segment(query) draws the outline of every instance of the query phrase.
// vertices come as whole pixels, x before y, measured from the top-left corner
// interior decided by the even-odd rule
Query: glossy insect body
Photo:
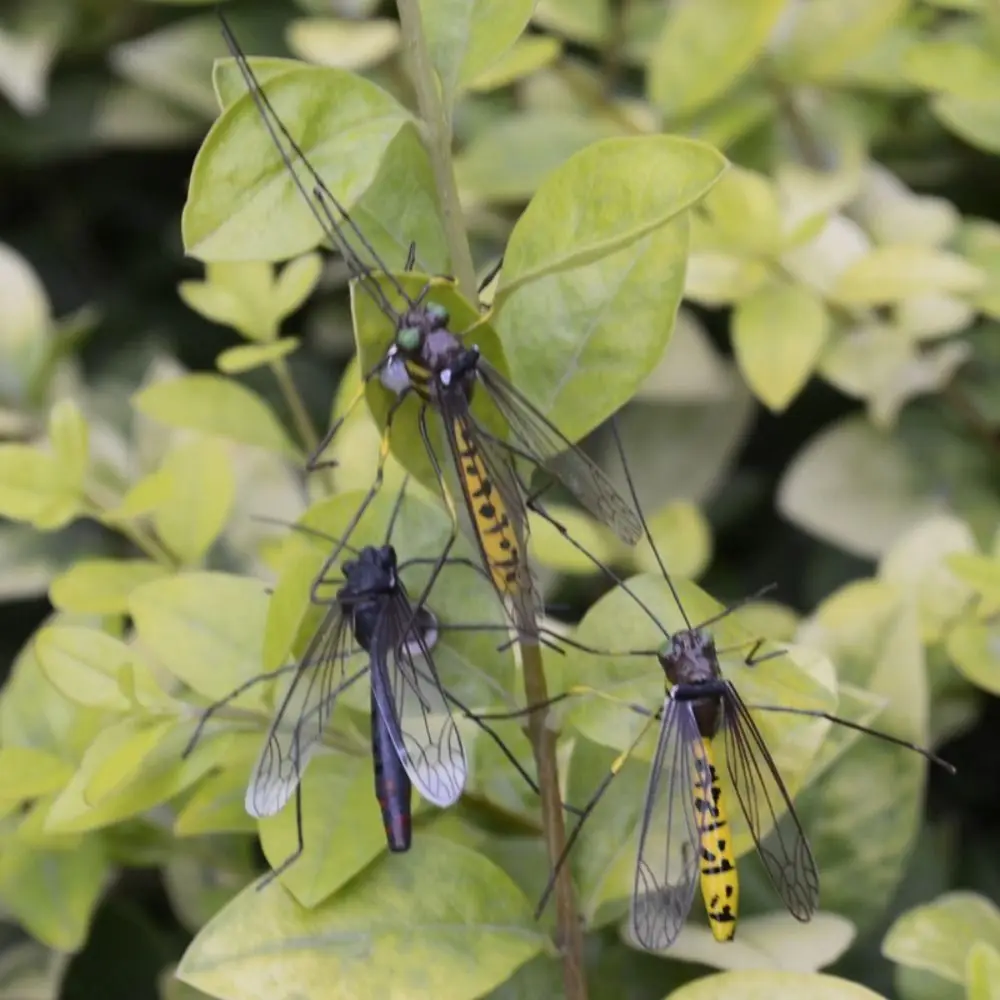
[[[372,749],[375,791],[381,812],[389,850],[395,853],[404,852],[410,848],[412,836],[412,784],[394,748],[389,731],[378,709],[377,701],[373,689],[371,703],[372,737]]]

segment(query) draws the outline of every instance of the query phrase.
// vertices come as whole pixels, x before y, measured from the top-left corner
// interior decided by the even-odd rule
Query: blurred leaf
[[[848,949],[856,933],[851,922],[833,913],[819,912],[806,924],[800,923],[787,913],[740,917],[737,937],[732,941],[721,944],[713,939],[710,928],[690,923],[686,924],[669,952],[669,957],[715,968],[729,970],[782,969],[804,973],[811,972],[832,964]]]
[[[825,345],[830,327],[830,318],[821,299],[802,286],[797,284],[773,283],[758,289],[738,303],[733,320],[733,347],[740,369],[757,396],[773,411],[780,412],[788,406],[807,382]]]
[[[398,21],[382,18],[373,18],[361,21],[329,17],[312,17],[292,20],[285,31],[289,47],[294,53],[308,62],[350,70],[363,70],[377,65],[395,53],[399,46],[400,31]]]
[[[199,563],[219,536],[231,515],[236,493],[235,475],[226,444],[215,438],[202,437],[177,443],[167,455],[160,473],[170,481],[170,498],[156,509],[154,521],[158,535],[171,553],[177,556],[183,565],[195,565]]]
[[[785,5],[781,0],[701,0],[696,4],[688,3],[674,4],[669,9],[659,37],[651,51],[648,72],[648,96],[667,117],[678,116],[698,109],[726,91],[735,80],[750,67],[762,50]]]
[[[301,341],[294,337],[287,337],[267,344],[256,344],[240,345],[221,352],[216,359],[216,365],[220,372],[230,375],[238,374],[271,364],[284,358],[296,351],[301,345]]]
[[[105,614],[126,613],[129,594],[139,585],[169,574],[169,569],[147,560],[139,559],[94,559],[79,561],[52,581],[49,593],[53,605],[62,610],[83,614]]]
[[[768,269],[762,261],[745,259],[732,254],[709,252],[693,252],[689,258],[686,277],[685,296],[698,303],[710,307],[724,305],[739,301],[750,295],[768,279]]]
[[[597,44],[605,40],[610,29],[611,17],[609,7],[609,0],[538,0],[533,19],[535,23],[571,40],[586,44]]]
[[[246,744],[252,755],[247,760],[245,769],[235,768],[236,760],[227,759],[227,769],[210,776],[201,782],[178,813],[172,830],[177,837],[192,837],[207,834],[232,833],[257,833],[257,820],[247,814],[244,803],[247,785],[247,774],[260,750],[258,743],[250,743]]]
[[[562,53],[562,46],[559,39],[541,35],[523,35],[504,53],[491,64],[466,83],[466,88],[473,92],[487,92],[504,87],[554,63]]]
[[[994,624],[970,620],[961,621],[952,628],[946,639],[947,652],[957,670],[979,688],[994,694],[1000,694],[1000,627]]]
[[[177,973],[182,980],[224,1000],[283,999],[320,992],[332,982],[353,995],[390,996],[405,981],[409,997],[439,1000],[471,1000],[499,984],[543,948],[545,939],[532,920],[529,904],[505,874],[481,856],[448,841],[424,835],[405,856],[390,855],[320,907],[310,911],[302,908],[275,882],[260,890],[249,886],[202,930],[185,954]],[[344,940],[348,949],[336,948],[301,952],[303,939]],[[359,963],[352,940],[363,941],[365,961]]]
[[[932,903],[917,907],[905,913],[894,922],[882,944],[883,954],[892,961],[913,968],[929,971],[951,982],[964,983],[969,952],[973,945],[980,941],[995,947],[1000,945],[1000,912],[992,902],[972,892],[956,891],[944,894]]]
[[[605,139],[584,149],[548,175],[517,222],[508,242],[493,308],[501,310],[503,300],[521,286],[553,273],[598,260],[656,230],[700,199],[718,179],[728,163],[715,149],[696,141],[665,136]]]
[[[27,747],[5,746],[0,749],[0,804],[17,803],[23,800],[39,798],[62,787],[73,773],[73,766],[63,759],[48,752]]]
[[[777,249],[781,239],[781,209],[777,188],[765,175],[738,167],[731,167],[720,179],[705,198],[702,206],[710,222],[729,248],[741,251],[766,254]]]
[[[29,446],[16,444],[2,444],[0,448],[0,514],[13,519],[29,522],[40,530],[53,530],[62,527],[79,515],[82,497],[66,480],[63,471],[53,455]]]
[[[82,494],[89,461],[89,450],[88,427],[78,406],[72,400],[60,400],[53,407],[49,415],[48,430],[54,456],[67,491],[71,493]]]
[[[190,190],[181,221],[186,252],[203,260],[283,260],[315,247],[323,234],[262,123],[249,93],[230,104],[215,122],[200,149],[192,170]],[[299,141],[304,154],[336,198],[348,208],[373,181],[387,147],[410,116],[391,96],[367,80],[340,69],[306,66],[285,60],[282,71],[266,80],[267,95],[276,115]],[[217,72],[224,72],[230,61],[217,63]],[[311,191],[314,181],[303,179],[306,189]],[[281,219],[280,228],[270,223],[272,219]]]
[[[994,156],[1000,152],[1000,100],[993,96],[973,98],[945,94],[937,97],[930,104],[935,115],[945,126],[962,139]]]
[[[548,520],[533,512],[529,512],[529,541],[532,557],[540,564],[567,574],[592,574],[598,571],[594,561],[582,552],[571,542]],[[546,513],[566,529],[570,538],[594,557],[604,563],[611,563],[616,548],[610,532],[589,515],[578,509],[557,504],[545,504]]]
[[[4,303],[4,319],[0,340],[0,398],[9,403],[22,404],[27,401],[35,381],[48,356],[52,319],[50,305],[45,289],[28,262],[10,246],[0,243],[0,298]]]
[[[1000,89],[1000,62],[986,50],[976,45],[950,39],[932,39],[913,46],[906,54],[904,69],[907,79],[924,89],[972,98],[986,97]]]
[[[968,1000],[998,1000],[1000,996],[1000,951],[988,944],[980,941],[973,944],[967,955],[966,972],[967,994]]]
[[[918,246],[894,245],[873,249],[869,254],[847,268],[840,276],[834,289],[834,295],[838,301],[849,305],[869,305],[886,304],[931,291],[959,293],[974,292],[983,285],[984,277],[981,271],[955,254]]]
[[[71,23],[71,13],[54,2],[38,2],[33,4],[23,3],[16,7],[7,24],[0,27],[0,90],[21,114],[27,116],[37,115],[46,108],[48,101],[48,80],[50,71]]]
[[[646,519],[660,557],[669,570],[672,576],[680,578],[696,578],[703,573],[711,561],[712,547],[711,528],[707,519],[697,506],[687,501],[673,501]],[[658,572],[658,563],[648,541],[641,541],[634,552],[634,561],[641,572]]]
[[[865,987],[830,975],[800,972],[768,972],[750,971],[725,972],[707,976],[672,992],[669,1000],[766,1000],[799,1000],[806,995],[812,1000],[882,1000],[881,996]]]
[[[97,630],[71,626],[53,626],[42,630],[38,633],[35,644],[36,655],[42,670],[49,681],[66,696],[83,705],[123,712],[129,709],[130,703],[119,683],[119,671],[137,659],[133,651],[120,640]]]
[[[915,470],[896,441],[888,435],[877,432],[863,419],[848,417],[829,426],[814,437],[795,457],[785,471],[778,494],[778,505],[783,515],[803,529],[861,556],[876,557],[886,551],[892,542],[921,519],[934,512],[935,506],[930,498],[920,494]]]
[[[133,405],[142,413],[169,426],[196,430],[267,449],[296,459],[301,457],[272,412],[258,396],[238,383],[212,374],[193,374],[152,384],[132,397]]]
[[[472,0],[439,0],[430,4],[425,0],[420,9],[430,55],[441,83],[445,104],[450,105],[458,88],[472,80],[496,62],[515,42],[526,27],[535,5],[535,0]]]
[[[907,6],[907,0],[813,0],[808,4],[797,8],[790,22],[787,34],[782,38],[776,63],[783,77],[793,81],[821,81],[833,75],[846,64],[860,57],[878,41],[900,17]]]

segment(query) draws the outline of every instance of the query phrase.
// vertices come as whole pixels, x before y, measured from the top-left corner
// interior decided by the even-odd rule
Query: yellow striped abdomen
[[[522,555],[518,538],[500,494],[492,480],[475,445],[469,438],[464,420],[454,420],[454,438],[458,446],[456,457],[459,477],[487,569],[497,590],[504,596],[515,597],[520,593],[519,575]]]
[[[731,829],[726,814],[725,804],[710,741],[705,738],[695,745],[696,767],[701,774],[696,775],[696,814],[701,822],[700,867],[700,879],[705,906],[714,938],[719,941],[728,941],[734,938],[738,913],[739,889],[732,844]],[[700,792],[704,787],[709,791],[710,801],[703,801]],[[700,775],[707,774],[707,781]]]

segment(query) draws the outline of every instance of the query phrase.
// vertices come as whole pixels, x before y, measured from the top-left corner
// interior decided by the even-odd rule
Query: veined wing
[[[729,775],[742,811],[761,859],[776,890],[793,916],[800,921],[808,921],[819,904],[819,877],[809,845],[783,781],[763,738],[751,715],[733,685],[727,684],[727,690],[723,697],[723,723]],[[774,825],[764,837],[763,811],[770,814]]]
[[[337,695],[364,673],[367,666],[349,674],[347,665],[352,655],[350,645],[352,637],[347,618],[338,604],[330,607],[304,654],[300,665],[278,709],[251,777],[245,796],[245,811],[258,818],[278,813],[292,796],[317,745],[333,710]]]
[[[388,600],[386,609],[380,616],[371,648],[371,676],[374,699],[404,768],[422,797],[440,807],[450,806],[461,796],[467,777],[467,764],[459,732],[424,637],[423,627],[404,591]]]
[[[624,498],[604,472],[577,446],[568,440],[539,410],[488,362],[480,358],[477,369],[481,381],[510,427],[511,444],[561,481],[593,515],[616,532],[629,545],[637,543],[643,535],[642,523],[632,504]]]
[[[674,942],[690,912],[699,876],[699,852],[704,811],[699,818],[695,799],[709,800],[710,792],[703,770],[697,768],[696,746],[701,738],[690,702],[674,700],[668,696],[665,702],[659,739],[651,770],[640,835],[631,912],[631,931],[638,943],[648,950],[664,950]]]

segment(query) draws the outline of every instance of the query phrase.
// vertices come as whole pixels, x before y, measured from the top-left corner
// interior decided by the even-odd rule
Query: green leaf
[[[450,105],[457,90],[496,62],[515,42],[524,30],[533,12],[535,0],[438,0],[430,3],[425,1],[419,6],[431,59],[438,74],[446,104]]]
[[[476,93],[486,93],[509,85],[554,63],[562,55],[562,44],[558,38],[540,35],[526,35],[518,39],[511,48],[501,55],[498,59],[467,82],[466,86],[469,91]]]
[[[78,490],[71,488],[54,456],[33,447],[17,444],[0,445],[0,514],[15,520],[26,521],[40,530],[54,530],[62,527],[77,517],[81,507],[81,497]]]
[[[632,397],[664,354],[683,292],[685,261],[688,243],[688,219],[684,216],[615,251],[574,269],[544,273],[527,284],[516,285],[496,319],[513,382],[570,441],[579,439],[625,404]]]
[[[140,412],[169,426],[202,431],[245,444],[253,445],[299,460],[301,455],[266,404],[254,393],[236,382],[211,374],[191,374],[177,378],[152,384],[132,397],[133,404]]]
[[[292,179],[261,120],[249,93],[233,102],[214,123],[196,158],[181,223],[186,252],[202,260],[283,260],[312,249],[322,238],[322,230]],[[410,116],[395,99],[372,83],[345,70],[297,64],[266,81],[267,96],[276,113],[334,196],[348,208],[373,181],[386,148]],[[312,191],[313,182],[303,173],[307,191]]]
[[[236,496],[235,473],[227,446],[221,441],[211,438],[199,438],[179,443],[173,447],[164,460],[160,473],[170,480],[170,498],[155,511],[154,521],[158,534],[169,550],[186,565],[194,565],[201,561],[224,528],[230,516]]]
[[[670,994],[670,1000],[801,1000],[807,996],[812,1000],[883,1000],[882,996],[865,987],[838,977],[817,973],[766,971],[740,971],[720,973],[704,977],[681,987]]]
[[[226,760],[227,768],[201,782],[178,813],[172,829],[176,837],[189,837],[207,834],[232,833],[257,833],[257,820],[247,814],[245,808],[245,797],[247,786],[247,774],[260,751],[261,734],[253,733],[254,741],[247,743],[250,753],[244,769],[233,766],[238,762],[230,758]]]
[[[593,559],[589,558],[573,544],[548,520],[529,511],[529,542],[531,558],[538,563],[563,573],[591,575],[598,571]],[[616,552],[616,547],[609,531],[584,511],[554,503],[546,503],[545,508],[549,515],[567,529],[571,538],[595,558],[606,564],[611,562]]]
[[[295,54],[312,63],[354,70],[363,70],[374,66],[391,56],[399,48],[400,30],[398,22],[387,18],[372,18],[363,21],[330,17],[298,18],[290,22],[286,30],[286,36],[289,47]]]
[[[260,673],[267,599],[260,581],[221,573],[204,572],[181,574],[146,584],[134,590],[129,600],[129,612],[134,620],[139,639],[157,662],[197,692],[212,700],[220,699],[241,683]],[[262,691],[251,688],[232,704],[249,708],[261,706]]]
[[[216,367],[224,374],[235,375],[274,363],[290,355],[301,346],[300,339],[293,337],[286,337],[268,344],[256,344],[240,345],[221,352],[216,359]]]
[[[900,916],[889,929],[882,945],[882,953],[889,960],[908,967],[932,972],[945,980],[961,984],[965,982],[966,966],[970,950],[979,941],[1000,948],[1000,912],[992,902],[984,897],[968,891],[955,891],[944,894],[932,903],[916,907]]]
[[[531,198],[550,172],[557,169],[575,154],[597,142],[620,134],[620,128],[604,119],[583,116],[579,112],[537,109],[507,115],[476,133],[455,161],[456,176],[461,189],[479,198],[493,202],[522,202]]]
[[[759,260],[742,258],[732,254],[709,252],[693,252],[688,260],[685,288],[685,295],[694,301],[709,307],[715,307],[737,302],[750,295],[768,280],[769,272],[766,264]]]
[[[112,870],[103,842],[98,837],[85,837],[68,850],[40,850],[15,840],[6,842],[0,856],[0,892],[5,908],[27,932],[50,948],[67,953],[79,951],[85,944],[93,915]],[[53,886],[59,886],[59,906],[52,906]]]
[[[4,318],[3,331],[0,337],[0,364],[6,374],[2,395],[5,402],[23,404],[27,402],[37,377],[41,373],[49,353],[52,321],[51,308],[44,287],[27,260],[6,244],[0,243],[0,298],[4,303]]]
[[[598,45],[608,38],[611,28],[610,0],[539,0],[533,20],[536,24],[549,29],[554,33],[574,41],[589,45]]]
[[[985,942],[976,942],[970,949],[967,957],[966,970],[967,1000],[1000,1000],[1000,951]]]
[[[305,849],[302,855],[281,877],[281,882],[302,906],[312,909],[339,889],[385,850],[386,842],[381,813],[373,791],[373,763],[369,757],[353,758],[339,754],[320,756],[311,763],[302,780],[302,826]],[[285,808],[278,815],[260,820],[261,847],[274,870],[297,850],[297,826],[294,808]]]
[[[966,620],[958,623],[949,632],[946,641],[947,652],[957,670],[967,679],[981,689],[994,694],[1000,694],[1000,658],[997,653],[1000,648],[1000,629],[988,622]]]
[[[27,747],[5,746],[0,749],[0,801],[3,805],[19,803],[24,800],[38,798],[61,788],[73,774],[73,766],[65,760],[51,753]]]
[[[118,614],[127,612],[129,596],[136,587],[170,574],[170,570],[151,561],[140,559],[90,559],[79,561],[52,581],[49,592],[50,601],[59,609],[80,614]]]
[[[948,558],[947,564],[954,574],[973,588],[980,596],[982,601],[990,610],[983,609],[983,613],[995,613],[993,609],[1000,606],[1000,560],[987,556],[971,553],[956,553]]]
[[[864,558],[881,556],[896,538],[936,509],[935,501],[918,490],[917,470],[896,439],[873,428],[864,418],[848,417],[826,427],[805,445],[786,468],[778,493],[778,505],[782,514],[802,529]]]
[[[118,679],[120,669],[136,660],[134,652],[120,640],[95,629],[70,626],[55,626],[43,629],[36,638],[36,654],[42,670],[49,681],[67,697],[84,705],[116,711],[128,711],[130,702],[121,689]]]
[[[274,304],[279,322],[299,309],[314,291],[322,273],[323,265],[322,257],[316,253],[307,253],[291,261],[282,269],[275,282],[274,291],[275,295]]]
[[[791,19],[789,32],[782,41],[776,60],[777,67],[782,76],[791,81],[822,81],[835,76],[842,67],[864,55],[899,20],[909,0],[812,0]]]
[[[1000,89],[1000,62],[982,47],[955,39],[931,39],[909,48],[904,61],[904,72],[909,81],[925,89],[973,99],[990,97]]]
[[[981,270],[953,253],[916,245],[893,245],[876,248],[844,270],[836,281],[833,291],[835,300],[848,305],[871,305],[890,304],[912,296],[933,292],[964,294],[975,292],[984,284],[985,277]]]
[[[704,572],[711,560],[712,540],[709,522],[697,506],[687,501],[674,501],[647,517],[647,524],[655,542],[657,551],[673,577],[694,578]],[[658,573],[658,563],[648,542],[644,540],[631,552],[639,571]]]
[[[693,924],[686,925],[668,953],[670,958],[726,970],[785,970],[802,973],[811,972],[832,964],[849,948],[855,936],[855,928],[851,922],[833,913],[819,912],[806,924],[797,921],[787,912],[740,917],[736,938],[722,947],[713,938],[709,927]]]
[[[221,261],[207,264],[205,281],[182,281],[177,288],[180,296],[189,307],[211,321],[231,327],[248,339],[260,342],[268,342],[277,338],[279,318],[274,315],[273,303],[274,267],[265,261]]]
[[[934,97],[931,103],[932,112],[950,131],[972,145],[992,154],[1000,154],[1000,100],[993,96],[978,98],[961,97],[949,94]]]
[[[740,369],[756,396],[774,412],[781,412],[791,403],[805,385],[816,366],[827,339],[830,327],[830,318],[821,298],[802,285],[775,282],[759,289],[739,303],[733,319],[733,346]]]
[[[689,2],[670,6],[660,35],[650,53],[647,86],[648,96],[667,117],[676,117],[699,109],[726,91],[734,81],[748,69],[761,52],[785,5],[781,0],[700,0],[695,4]]]
[[[497,986],[544,947],[546,939],[532,918],[530,904],[505,874],[481,856],[454,843],[428,835],[417,839],[407,855],[389,855],[316,910],[305,910],[278,884],[248,887],[201,931],[182,958],[177,975],[185,982],[223,1000],[282,1000],[324,992],[332,982],[346,996],[398,996],[403,983],[409,1000],[471,1000]],[[302,951],[302,941],[332,941],[331,947]],[[364,943],[364,961],[358,961],[358,943]]]
[[[504,264],[494,302],[496,310],[519,287],[553,273],[596,261],[656,230],[700,199],[718,179],[727,165],[724,157],[711,147],[697,141],[665,136],[649,136],[606,140],[591,144],[548,175],[516,224],[507,245]]]
[[[782,243],[782,220],[778,188],[769,178],[756,172],[737,167],[728,169],[706,197],[702,206],[709,219],[709,224],[730,249],[756,254],[766,254],[775,252]]]

